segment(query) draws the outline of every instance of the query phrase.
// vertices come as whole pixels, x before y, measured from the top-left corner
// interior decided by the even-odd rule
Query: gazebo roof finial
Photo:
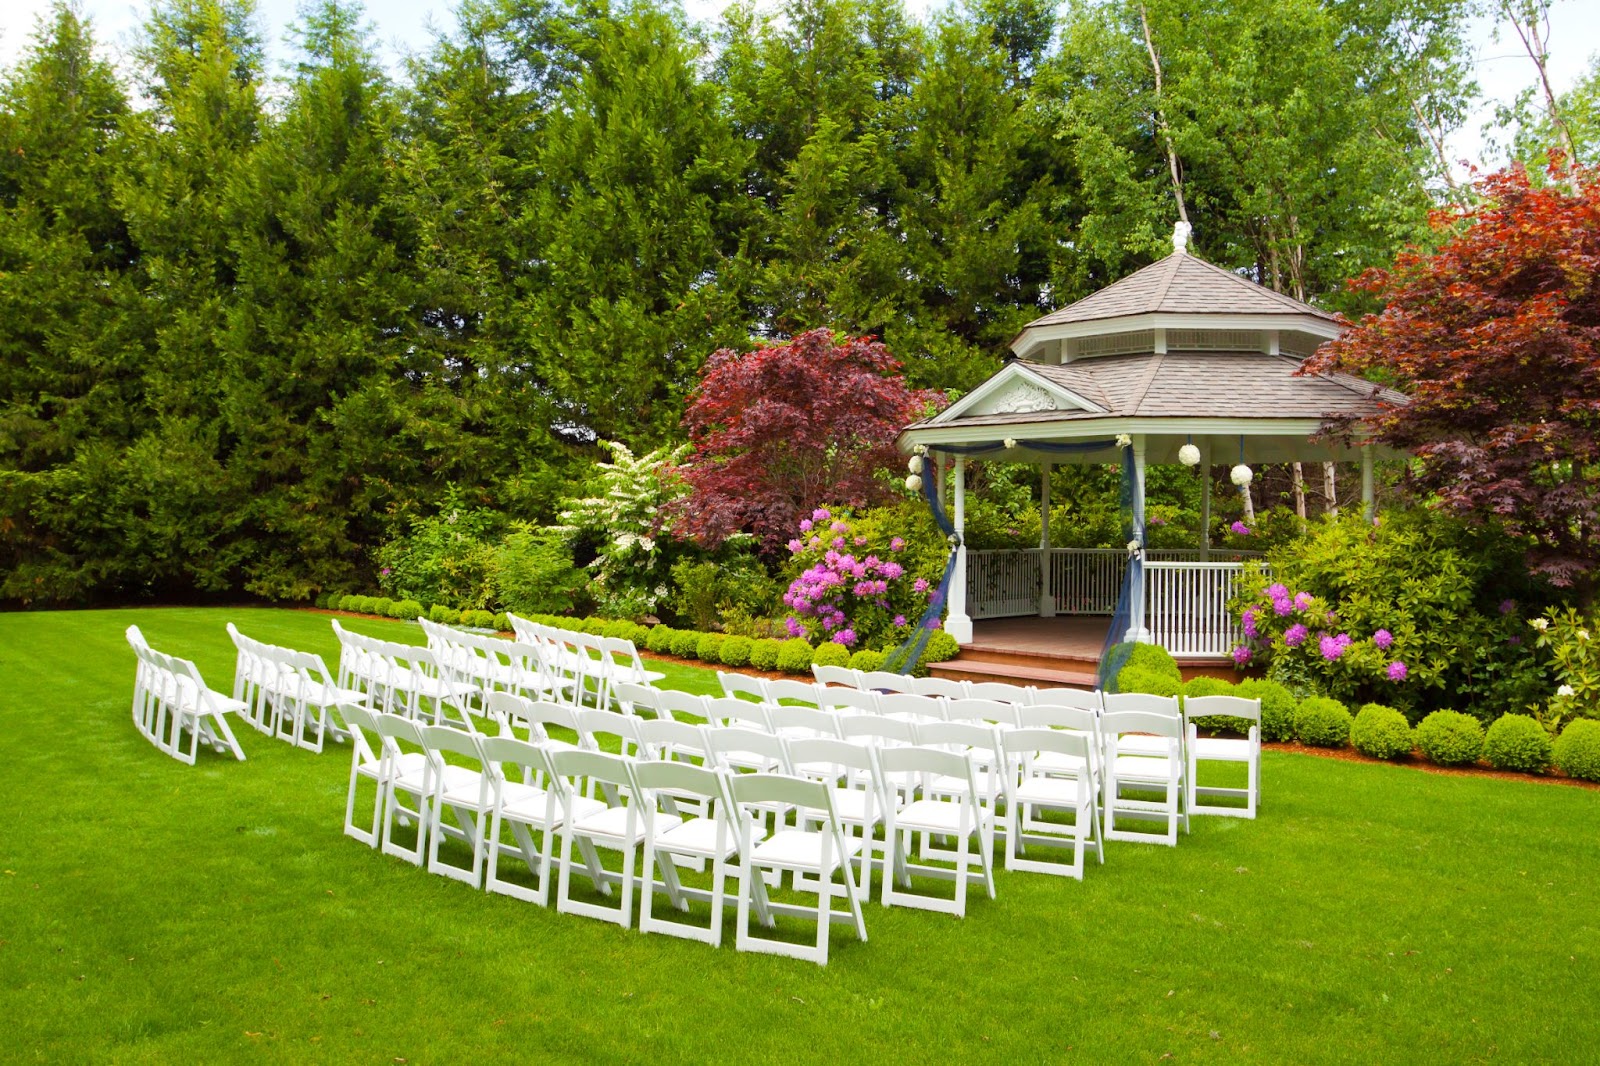
[[[1188,255],[1187,247],[1192,228],[1189,222],[1181,220],[1175,223],[1173,235],[1173,250],[1175,255]]]

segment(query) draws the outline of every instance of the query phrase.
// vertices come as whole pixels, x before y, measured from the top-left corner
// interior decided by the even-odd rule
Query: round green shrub
[[[781,642],[776,664],[776,670],[799,674],[809,674],[813,661],[813,648],[804,638],[792,638]]]
[[[615,639],[628,639],[633,623],[625,619],[607,620],[602,626],[599,635],[606,638]]]
[[[1162,696],[1178,696],[1181,691],[1181,684],[1176,678],[1143,667],[1133,666],[1126,666],[1119,673],[1116,680],[1116,691],[1120,693],[1144,693]]]
[[[672,640],[678,631],[667,625],[657,625],[650,630],[645,641],[645,647],[650,651],[659,654],[672,654]]]
[[[1238,683],[1234,690],[1235,694],[1245,698],[1259,699],[1261,703],[1261,739],[1265,741],[1287,741],[1293,739],[1295,715],[1298,707],[1298,702],[1290,691],[1281,683],[1265,679],[1248,679]]]
[[[512,631],[512,626],[507,612],[499,612],[493,615],[492,624],[492,628],[498,633],[508,632]]]
[[[487,610],[475,609],[462,612],[462,621],[465,626],[488,629],[493,627],[495,617],[493,613]]]
[[[1297,711],[1295,721],[1296,735],[1303,743],[1313,746],[1334,748],[1344,746],[1349,739],[1353,718],[1344,705],[1338,701],[1327,697],[1311,697],[1301,703]]]
[[[1569,723],[1555,742],[1553,752],[1555,764],[1571,778],[1590,781],[1600,781],[1600,721],[1592,719],[1576,719]]]
[[[419,601],[412,599],[396,601],[392,613],[392,617],[403,620],[413,620],[421,616],[426,612],[423,606]]]
[[[1495,769],[1538,774],[1546,771],[1552,762],[1553,747],[1549,734],[1537,720],[1528,715],[1506,714],[1491,724],[1484,738],[1483,754]]]
[[[677,657],[693,659],[697,657],[697,651],[701,634],[691,630],[682,630],[674,633],[671,642],[671,654]]]
[[[442,604],[434,604],[428,608],[427,616],[430,621],[439,624],[451,624],[459,619],[459,613]]]
[[[329,602],[332,598],[332,594],[327,592],[322,592],[317,595],[313,602],[315,607],[322,609],[328,608]]]
[[[770,671],[775,670],[782,646],[781,642],[774,638],[764,638],[752,642],[749,657],[748,664],[751,668],[764,671]]]
[[[1439,710],[1427,715],[1417,727],[1416,732],[1418,745],[1430,760],[1441,766],[1469,765],[1477,761],[1483,747],[1483,728],[1480,722],[1472,716],[1449,710]]]
[[[649,627],[642,624],[629,621],[622,632],[622,638],[634,644],[636,649],[645,645],[650,632]]]
[[[729,636],[722,641],[719,654],[720,660],[723,664],[732,667],[741,667],[747,665],[750,660],[752,642],[748,637],[738,636]]]
[[[1130,645],[1121,645],[1128,649],[1126,658],[1123,663],[1124,668],[1135,667],[1166,675],[1179,684],[1182,682],[1181,672],[1173,656],[1164,648],[1156,644],[1141,642],[1135,642]],[[1112,654],[1117,655],[1120,650],[1114,648]]]
[[[380,597],[373,600],[370,606],[371,613],[388,617],[391,610],[395,602],[393,599],[386,597]]]
[[[696,655],[702,662],[711,663],[716,663],[720,661],[720,648],[726,637],[719,633],[704,633],[699,636],[696,648]]]
[[[1194,696],[1229,695],[1237,695],[1236,688],[1232,682],[1225,679],[1202,675],[1191,679],[1182,685],[1182,693],[1185,697]]]
[[[341,602],[341,610],[353,613],[364,613],[367,597],[360,594],[352,594],[344,597]]]
[[[847,663],[849,668],[865,672],[877,671],[882,668],[884,657],[884,652],[867,649],[862,649],[851,655]]]
[[[602,635],[605,628],[610,620],[598,617],[591,617],[581,621],[575,628],[584,633],[597,636]]]
[[[343,610],[342,605],[347,596],[343,594],[332,594],[327,601],[327,609],[334,610]]]
[[[812,660],[814,665],[837,667],[846,666],[850,660],[851,654],[848,648],[835,642],[827,642],[816,648]]]
[[[1355,749],[1370,757],[1388,760],[1401,758],[1410,754],[1414,746],[1412,731],[1408,721],[1400,711],[1380,704],[1368,703],[1360,709],[1351,728],[1350,739]]]
[[[944,662],[955,658],[960,653],[960,645],[953,636],[941,629],[930,634],[920,661],[924,663]]]

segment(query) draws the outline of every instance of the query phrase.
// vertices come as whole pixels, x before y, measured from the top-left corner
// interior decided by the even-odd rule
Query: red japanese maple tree
[[[1422,461],[1410,487],[1465,516],[1498,520],[1512,533],[1529,538],[1529,567],[1556,585],[1592,593],[1600,550],[1600,247],[1600,174],[1579,169],[1575,183],[1536,187],[1519,167],[1483,178],[1480,201],[1463,209],[1439,211],[1431,220],[1441,246],[1432,253],[1408,249],[1389,270],[1371,270],[1352,283],[1382,299],[1387,307],[1315,354],[1306,370],[1335,370],[1383,378],[1411,394],[1409,405],[1389,407],[1368,420],[1378,440],[1413,451]]]
[[[900,366],[884,345],[870,338],[836,339],[829,330],[819,329],[745,353],[723,348],[712,355],[682,420],[694,447],[681,472],[692,491],[681,505],[678,531],[713,547],[740,530],[757,536],[763,551],[775,554],[792,535],[803,513],[822,503],[859,507],[889,501],[906,465],[892,444],[901,427],[945,405],[947,398],[938,390],[911,390],[899,375]]]

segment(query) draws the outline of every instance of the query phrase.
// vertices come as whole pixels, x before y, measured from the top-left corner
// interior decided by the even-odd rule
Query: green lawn
[[[278,610],[158,609],[0,615],[0,790],[11,816],[0,843],[0,1060],[546,1061],[863,1060],[876,1053],[902,1060],[1318,1062],[1593,1060],[1600,1045],[1600,792],[1267,753],[1260,820],[1200,819],[1177,849],[1114,843],[1084,881],[999,872],[997,901],[972,900],[966,920],[870,904],[866,945],[837,928],[829,967],[722,950],[622,929],[484,894],[380,855],[342,836],[346,749],[315,756],[238,726],[247,763],[205,754],[193,769],[159,754],[129,722],[132,664],[121,630],[136,621],[157,648],[195,658],[215,688],[230,688],[233,657],[223,626],[230,619],[252,636],[337,656],[327,616]],[[670,683],[709,692],[712,673],[674,666]],[[416,640],[416,626],[356,621],[361,631]]]

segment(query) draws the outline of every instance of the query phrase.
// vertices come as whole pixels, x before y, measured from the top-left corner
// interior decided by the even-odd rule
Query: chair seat
[[[447,786],[442,795],[442,801],[448,806],[457,806],[478,807],[481,793],[485,810],[492,804],[492,792],[482,788],[483,780],[479,773],[471,773],[470,779],[462,778],[454,782],[447,781]]]
[[[1252,758],[1254,749],[1250,741],[1242,738],[1197,738],[1191,745],[1194,757],[1199,760],[1248,762]]]
[[[426,756],[418,752],[409,752],[401,754],[396,765],[391,772],[397,770],[401,778],[416,774],[418,781],[426,761]],[[382,782],[388,776],[382,769],[383,765],[381,761],[359,765],[357,769],[358,774],[370,780]]]
[[[305,702],[314,706],[332,706],[342,703],[364,705],[367,699],[366,693],[357,690],[340,688],[333,685],[317,687],[307,692]]]
[[[503,819],[546,829],[547,795],[543,790],[532,789],[533,794],[505,804],[502,809]],[[603,802],[585,797],[574,797],[572,805],[574,814],[579,818],[589,817],[605,809]],[[558,819],[565,813],[558,809]]]
[[[1169,739],[1164,737],[1140,734],[1132,734],[1120,737],[1117,742],[1117,751],[1124,754],[1165,756],[1168,752]]]
[[[845,855],[831,854],[828,870],[820,871],[822,848],[826,833],[785,828],[756,846],[751,854],[752,861],[762,865],[829,873],[838,868],[843,859],[853,857],[861,850],[862,842],[858,837],[844,837]]]
[[[962,803],[933,800],[918,800],[909,804],[894,816],[896,829],[924,831],[945,835],[959,834],[963,808]],[[976,828],[976,824],[970,824],[969,832]]]
[[[631,845],[641,843],[644,838],[644,818],[636,812],[633,836],[628,837],[627,822],[629,807],[604,807],[599,811],[576,818],[572,823],[573,830],[584,836]],[[658,832],[665,832],[681,824],[681,819],[674,815],[657,812],[656,819]]]
[[[968,783],[965,778],[948,775],[937,775],[929,782],[927,791],[936,795],[955,796],[966,796],[968,789]],[[988,796],[989,792],[986,783],[989,779],[986,772],[978,775],[979,781],[986,784],[979,784],[980,794]],[[994,790],[998,792],[1000,786],[997,782]]]
[[[869,793],[862,789],[852,788],[834,788],[833,793],[833,801],[836,814],[841,821],[858,825],[865,820],[869,799]],[[881,801],[873,802],[873,824],[880,822],[883,817],[883,805]]]
[[[1165,756],[1127,755],[1119,755],[1115,761],[1114,768],[1115,777],[1122,782],[1146,781],[1164,783],[1181,776],[1181,763]]]
[[[1013,798],[1015,802],[1028,804],[1068,808],[1074,808],[1080,803],[1079,794],[1080,785],[1075,781],[1058,778],[1042,777],[1030,777],[1022,782],[1014,791]]]
[[[1034,769],[1044,773],[1081,775],[1088,769],[1088,761],[1082,757],[1055,751],[1045,751],[1037,754],[1033,761]]]
[[[682,822],[663,831],[659,828],[665,820],[674,816],[658,813],[656,817],[657,829],[656,844],[658,848],[676,853],[706,858],[717,858],[718,854],[716,845],[717,827],[715,818],[695,818]],[[736,853],[738,845],[737,831],[730,825],[726,830],[721,857],[726,858]]]

